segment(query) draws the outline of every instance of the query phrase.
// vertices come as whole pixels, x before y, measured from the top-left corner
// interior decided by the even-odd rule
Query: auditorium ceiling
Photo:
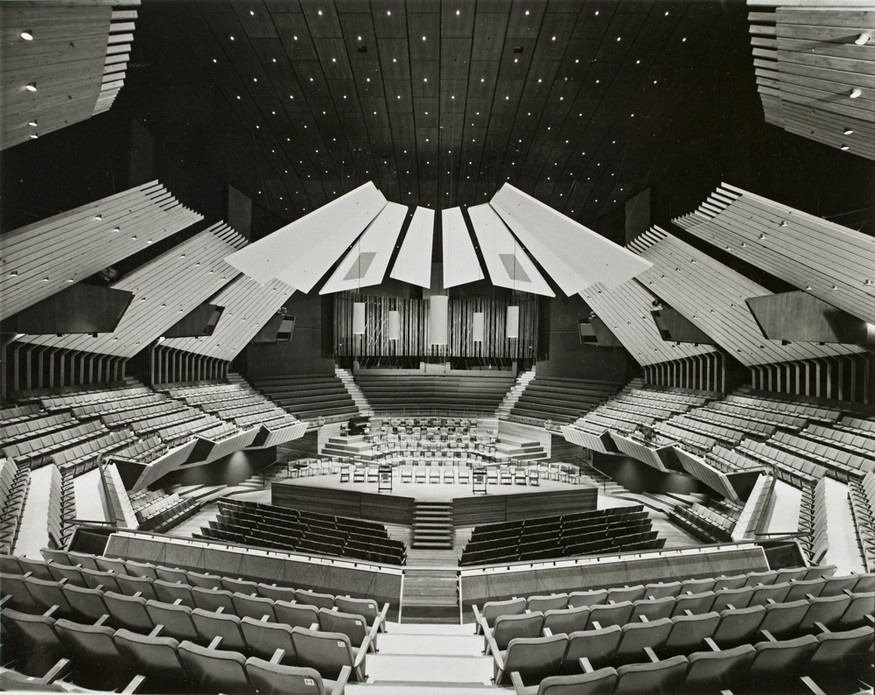
[[[588,225],[647,186],[667,180],[696,177],[703,166],[721,153],[727,137],[744,119],[762,121],[751,65],[745,6],[742,2],[623,0],[617,3],[570,0],[206,0],[202,2],[143,0],[126,85],[116,104],[142,120],[168,150],[215,173],[282,219],[292,220],[371,179],[392,202],[441,208],[487,202],[506,180],[578,221]]]

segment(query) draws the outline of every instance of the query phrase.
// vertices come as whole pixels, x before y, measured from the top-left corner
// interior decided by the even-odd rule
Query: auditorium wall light
[[[354,335],[363,335],[365,331],[365,302],[353,302],[353,326],[352,330]]]
[[[484,312],[473,312],[472,327],[472,340],[475,342],[484,342]]]
[[[429,299],[430,306],[429,315],[429,343],[432,345],[446,345],[448,341],[447,319],[448,317],[448,295],[432,295]]]
[[[517,339],[519,336],[519,305],[510,305],[507,307],[506,322],[506,337],[509,339]]]
[[[388,339],[391,341],[395,341],[399,340],[401,335],[400,316],[400,312],[397,310],[390,310],[388,314]]]

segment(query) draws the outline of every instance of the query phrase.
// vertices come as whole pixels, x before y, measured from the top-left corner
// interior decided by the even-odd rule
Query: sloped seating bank
[[[648,514],[641,505],[636,505],[547,517],[539,517],[526,520],[476,526],[469,542],[464,549],[460,561],[460,566],[522,561],[531,561],[570,556],[662,548],[666,539],[658,538]]]
[[[275,403],[300,419],[313,420],[321,417],[339,419],[358,414],[358,410],[342,381],[334,374],[272,377],[253,380],[253,385]]]
[[[45,681],[29,684],[31,690],[61,674],[80,687],[107,689],[136,685],[144,692],[293,692],[303,678],[325,682],[330,689],[334,680],[363,680],[361,665],[367,652],[374,650],[389,607],[387,603],[381,609],[374,600],[339,596],[107,557],[45,550],[46,562],[6,556],[0,559],[3,581],[4,663],[13,665],[16,672],[0,671],[0,687],[18,689],[27,684],[26,675]]]
[[[404,563],[406,549],[403,544],[389,539],[385,527],[380,524],[359,519],[349,519],[263,504],[222,499],[219,503],[220,515],[208,528],[202,528],[198,537],[290,551],[361,559],[376,563],[399,565]]]
[[[403,371],[398,374],[372,374],[362,371],[355,377],[357,383],[375,412],[396,413],[438,412],[480,414],[493,414],[501,401],[514,382],[514,376],[509,373],[492,376],[447,374],[443,375],[425,375]]]
[[[619,383],[561,378],[535,377],[527,386],[511,410],[509,418],[527,422],[536,421],[538,425],[547,420],[552,420],[558,423],[569,423],[574,421],[584,413],[598,406],[614,395],[620,387]]]

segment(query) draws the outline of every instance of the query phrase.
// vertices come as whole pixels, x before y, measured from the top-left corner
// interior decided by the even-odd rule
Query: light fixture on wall
[[[364,302],[357,301],[353,303],[352,331],[354,335],[363,335],[365,331],[365,308],[366,306]]]
[[[473,313],[472,326],[472,338],[473,342],[484,342],[484,312],[478,311]]]
[[[446,345],[448,341],[447,319],[448,317],[448,295],[432,295],[429,299],[430,306],[429,313],[429,343],[432,345]]]
[[[510,305],[507,307],[506,320],[506,337],[509,339],[517,339],[519,336],[519,305]]]
[[[388,313],[388,339],[391,341],[395,341],[400,340],[401,333],[400,316],[400,312],[397,310],[390,310]]]

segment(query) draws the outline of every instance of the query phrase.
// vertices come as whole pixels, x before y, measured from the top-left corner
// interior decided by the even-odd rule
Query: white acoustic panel
[[[455,207],[442,210],[443,273],[443,282],[444,288],[449,288],[483,279],[484,276],[473,244],[460,208]]]
[[[418,206],[414,214],[390,275],[392,278],[430,289],[434,218],[434,211],[424,207]]]
[[[554,292],[498,215],[488,203],[467,208],[477,240],[493,285],[550,297],[555,297]]]
[[[397,238],[401,231],[408,208],[398,203],[388,202],[350,250],[320,291],[320,294],[333,293],[377,285],[383,281]]]
[[[611,289],[652,267],[650,263],[510,185],[505,183],[491,200],[490,204],[531,254],[536,258],[542,267],[567,295],[578,293],[599,282]]]
[[[316,283],[348,248],[386,205],[386,199],[370,181],[228,257],[229,264],[263,284],[272,279],[277,279],[303,292],[309,292]]]

